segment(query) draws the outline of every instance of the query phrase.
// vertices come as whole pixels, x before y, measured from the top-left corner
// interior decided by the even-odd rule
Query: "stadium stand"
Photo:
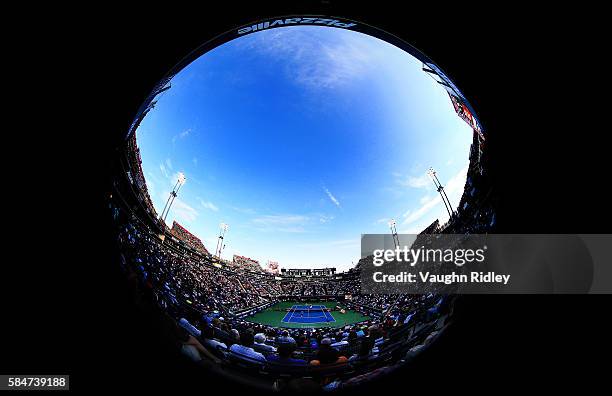
[[[249,271],[256,272],[262,272],[263,270],[258,261],[254,259],[247,257],[237,255],[233,255],[232,266],[233,267]]]
[[[222,262],[212,256],[197,237],[175,222],[170,230],[158,219],[147,192],[135,138],[130,138],[115,165],[115,176],[108,203],[117,230],[116,239],[122,269],[141,291],[184,332],[179,338],[180,352],[193,361],[214,361],[223,366],[225,372],[236,372],[242,377],[265,382],[277,389],[288,389],[298,381],[313,387],[327,389],[346,388],[393,370],[410,361],[417,353],[426,349],[441,333],[452,317],[455,296],[434,294],[410,295],[361,294],[360,268],[372,257],[361,259],[355,267],[346,272],[317,276],[299,276],[272,274],[264,271],[257,261],[241,256]],[[495,226],[495,204],[486,169],[486,154],[476,136],[470,155],[471,163],[464,192],[456,214],[444,225],[435,221],[424,230],[424,234],[451,233],[456,234],[487,233]],[[326,327],[286,328],[270,326],[245,320],[249,316],[282,301],[316,301],[338,301],[349,309],[365,313],[371,319],[337,328]],[[159,238],[166,233],[176,238]]]
[[[205,247],[201,240],[191,233],[185,228],[175,221],[174,221],[171,229],[170,230],[170,234],[174,236],[178,239],[186,244],[200,253],[207,255],[209,254],[208,250]]]

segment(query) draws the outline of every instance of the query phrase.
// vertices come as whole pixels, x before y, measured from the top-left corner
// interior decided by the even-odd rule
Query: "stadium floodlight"
[[[221,253],[225,246],[224,239],[225,235],[229,228],[229,225],[223,222],[222,221],[219,225],[220,229],[220,235],[219,235],[217,244],[215,252],[215,256],[217,256],[220,260],[221,258]]]
[[[184,173],[180,172],[178,174],[177,181],[173,188],[172,192],[169,195],[168,199],[160,216],[160,220],[164,223],[172,205],[182,185],[185,184],[186,180]]]
[[[185,184],[186,180],[184,173],[180,172],[179,171],[178,178],[178,183],[181,185]]]
[[[399,238],[397,234],[396,223],[397,222],[393,219],[392,219],[388,222],[391,231],[392,237],[393,235],[394,245],[397,247],[395,248],[399,248]]]
[[[161,226],[163,227],[162,244],[165,239],[166,226],[165,223],[167,216],[174,201],[177,196],[181,186],[186,183],[186,176],[181,172],[178,173],[177,181],[173,188],[172,192],[170,193],[163,210],[160,216]]]
[[[427,172],[434,184],[442,199],[446,209],[450,217],[452,217],[454,213],[449,199],[444,190],[444,188],[437,176],[437,174],[433,167],[430,167]]]

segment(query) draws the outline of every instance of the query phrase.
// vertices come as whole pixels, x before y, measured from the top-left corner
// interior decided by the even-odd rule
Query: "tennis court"
[[[335,328],[342,327],[346,325],[368,320],[371,318],[358,312],[348,309],[342,311],[337,309],[338,305],[347,308],[344,304],[333,301],[314,301],[306,303],[302,301],[283,301],[244,319],[248,321],[275,327],[294,328],[315,328],[330,327]]]
[[[281,321],[284,323],[324,323],[335,322],[334,318],[324,305],[293,305]]]

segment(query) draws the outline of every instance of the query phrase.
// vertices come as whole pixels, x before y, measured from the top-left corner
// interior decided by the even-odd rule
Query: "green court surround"
[[[371,318],[360,313],[349,309],[343,304],[332,301],[310,301],[306,302],[294,301],[285,301],[278,303],[251,316],[246,317],[245,320],[252,322],[274,327],[293,328],[318,328],[327,327],[338,328],[343,326],[360,322],[370,320]],[[309,324],[299,323],[286,323],[281,321],[286,314],[288,309],[295,305],[323,305],[328,308],[332,309],[331,313],[336,322],[307,323]],[[346,313],[342,314],[339,310],[334,310],[338,306],[346,309]]]

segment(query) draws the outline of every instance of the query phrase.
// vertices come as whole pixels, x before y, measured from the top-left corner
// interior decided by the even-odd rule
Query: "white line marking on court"
[[[291,320],[293,316],[295,311],[294,308],[296,306],[293,306],[290,311],[291,314],[288,320],[289,323],[293,323],[292,322]]]

